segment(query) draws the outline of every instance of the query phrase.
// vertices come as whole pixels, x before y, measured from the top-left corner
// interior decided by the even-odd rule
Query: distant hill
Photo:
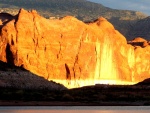
[[[58,18],[63,17],[67,15],[70,15],[75,17],[78,18],[78,19],[86,22],[96,20],[98,17],[103,16],[103,17],[108,19],[115,27],[118,30],[128,39],[126,40],[131,40],[136,37],[142,37],[147,39],[148,41],[149,39],[149,30],[145,29],[140,30],[140,28],[144,28],[141,26],[145,26],[141,19],[144,19],[148,16],[138,11],[122,10],[112,9],[104,6],[100,4],[94,3],[84,0],[26,0],[0,0],[0,12],[6,12],[10,13],[14,15],[17,14],[19,9],[22,8],[29,10],[34,9],[36,9],[40,14],[41,15],[47,18]],[[142,24],[139,24],[139,20],[140,20],[140,23]],[[137,22],[138,20],[138,23],[135,22]]]
[[[142,19],[132,20],[120,20],[117,18],[112,18],[108,20],[114,25],[116,29],[122,33],[127,39],[127,40],[131,40],[137,37],[141,37],[145,38],[145,39],[150,41],[150,29],[149,31],[150,27],[150,18],[149,16],[147,17]]]
[[[23,0],[0,0],[0,7],[4,9],[5,8],[17,9],[24,8],[29,10],[30,9],[36,9],[41,15],[46,17],[49,18],[50,16],[61,17],[67,15],[71,15],[76,17],[81,20],[86,21],[96,19],[100,16],[102,16],[108,19],[109,19],[113,17],[117,17],[124,20],[132,20],[144,18],[146,17],[146,15],[140,12],[125,10],[118,10],[109,8],[104,6],[100,4],[94,3],[84,0],[27,0],[29,1]]]
[[[127,35],[127,37],[143,37],[148,40],[150,41],[150,17],[149,17],[142,19],[133,24],[132,25],[131,27],[130,25]]]

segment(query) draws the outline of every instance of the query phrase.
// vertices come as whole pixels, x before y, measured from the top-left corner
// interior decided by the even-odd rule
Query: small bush
[[[75,99],[69,94],[65,94],[62,96],[62,100],[69,101],[73,101]]]

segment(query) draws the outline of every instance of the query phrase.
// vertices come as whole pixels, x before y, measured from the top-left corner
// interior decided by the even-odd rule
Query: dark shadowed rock
[[[10,64],[6,63],[0,61],[0,87],[6,88],[10,88],[25,89],[30,89],[35,90],[33,89],[44,90],[64,90],[68,89],[63,86],[64,85],[58,84],[52,81],[48,81],[46,80],[42,77],[40,77],[28,71],[23,68],[14,66]]]
[[[141,82],[140,82],[137,84],[135,85],[144,85],[149,86],[150,84],[150,78],[146,79]]]
[[[0,28],[4,25],[9,21],[13,19],[15,17],[11,15],[12,14],[4,13],[0,13]]]

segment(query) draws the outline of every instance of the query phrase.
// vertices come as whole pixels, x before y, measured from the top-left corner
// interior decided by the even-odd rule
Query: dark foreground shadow
[[[50,81],[49,81],[45,79],[44,78],[34,74],[24,69],[25,68],[15,66],[11,64],[5,63],[1,61],[0,62],[0,87],[10,88],[27,89],[39,89],[56,90],[63,90],[68,89],[63,86],[63,85],[55,83],[56,82]]]
[[[135,85],[99,85],[89,86],[78,88],[66,90],[67,89],[63,86],[55,83],[51,81],[48,81],[43,78],[39,77],[20,67],[17,67],[0,61],[0,105],[52,105],[54,106],[59,105],[63,106],[64,105],[70,106],[74,105],[78,106],[81,105],[88,106],[92,105],[101,106],[117,106],[142,105],[140,106],[146,105],[150,105],[150,79],[148,79]]]

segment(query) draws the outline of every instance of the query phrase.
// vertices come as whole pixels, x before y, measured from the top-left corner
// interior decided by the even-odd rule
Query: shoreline
[[[90,102],[92,103],[86,102],[67,102],[61,101],[63,102],[57,101],[53,101],[55,102],[51,101],[52,102],[45,101],[20,101],[16,100],[15,102],[15,100],[9,101],[4,100],[0,100],[0,106],[144,106],[150,105],[150,102],[118,102],[119,101],[113,102],[115,101],[109,102]],[[147,103],[147,105],[145,104]]]

